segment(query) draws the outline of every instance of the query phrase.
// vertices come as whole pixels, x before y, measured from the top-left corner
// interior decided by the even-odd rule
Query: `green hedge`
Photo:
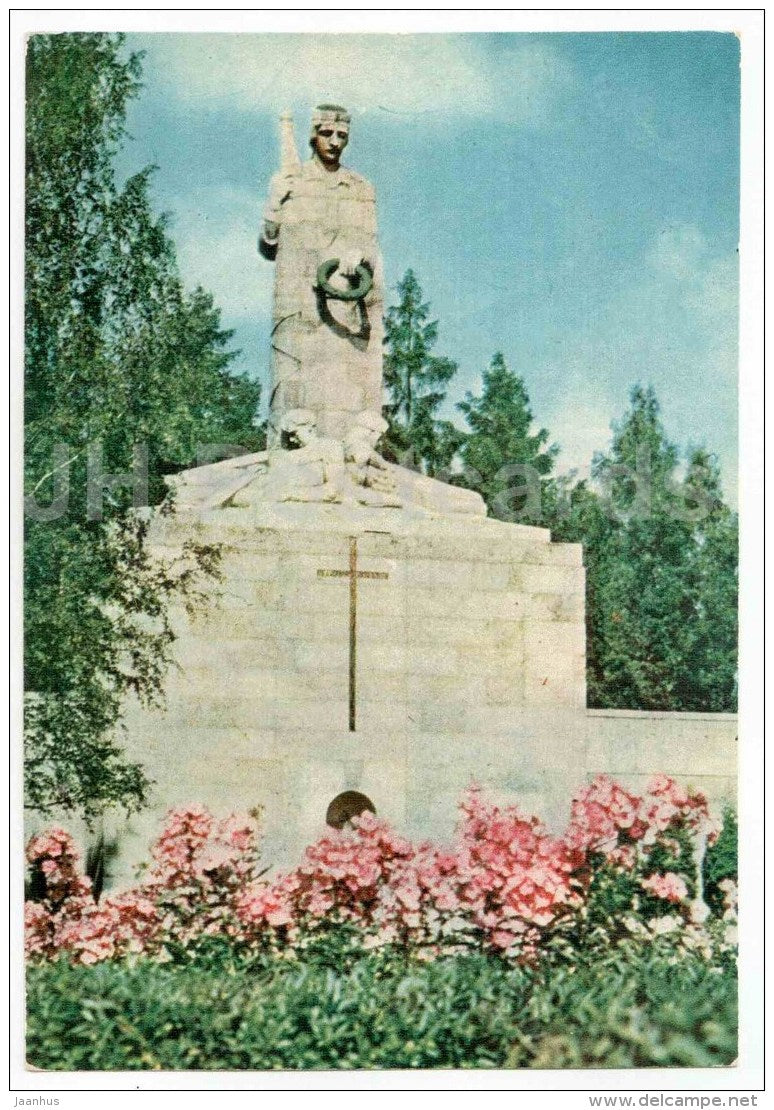
[[[706,899],[711,908],[717,912],[722,912],[723,895],[718,886],[723,879],[731,879],[738,883],[738,819],[734,809],[728,806],[724,809],[722,830],[716,843],[708,848],[703,862],[703,875]]]
[[[30,967],[28,978],[28,1060],[41,1069],[221,1069],[594,1067],[703,1066],[728,1065],[736,1055],[736,986],[731,970],[720,972],[693,958],[672,962],[659,957],[638,958],[614,955],[591,966],[526,971],[483,956],[460,956],[422,965],[376,954],[338,970],[322,961],[299,963],[266,958],[243,961],[231,957],[182,966],[141,961],[134,965],[107,963],[91,968],[60,963]]]

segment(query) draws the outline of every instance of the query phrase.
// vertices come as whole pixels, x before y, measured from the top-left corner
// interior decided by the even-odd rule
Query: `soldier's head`
[[[315,109],[312,116],[312,126],[310,140],[314,158],[327,169],[336,169],[349,138],[350,115],[342,106],[328,104],[321,104]]]
[[[355,419],[347,434],[347,438],[349,442],[367,443],[369,447],[374,448],[381,437],[388,429],[388,424],[379,413],[371,410],[363,410]]]
[[[315,414],[309,410],[301,409],[294,409],[285,413],[280,422],[280,427],[282,446],[292,449],[308,445],[315,439],[317,434]]]

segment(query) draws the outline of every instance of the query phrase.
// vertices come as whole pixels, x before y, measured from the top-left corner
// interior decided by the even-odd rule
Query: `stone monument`
[[[268,451],[189,470],[172,478],[174,511],[156,514],[151,533],[158,552],[170,556],[191,538],[221,545],[223,580],[199,614],[176,613],[176,667],[170,672],[164,713],[127,707],[127,747],[156,781],[154,805],[121,833],[126,867],[144,855],[166,807],[196,801],[221,812],[264,806],[268,863],[291,863],[325,828],[326,814],[339,814],[357,798],[413,835],[449,836],[459,795],[472,779],[536,812],[564,818],[570,791],[584,775],[585,679],[584,574],[579,545],[552,544],[548,530],[489,520],[480,496],[389,463],[380,455],[383,285],[373,188],[339,163],[350,134],[350,117],[340,106],[322,105],[312,114],[311,160],[299,162],[288,117],[281,122],[283,165],[271,182],[258,249],[276,267]]]
[[[339,160],[349,140],[350,116],[341,106],[322,104],[313,112],[310,144],[313,156],[302,164],[295,147],[292,118],[286,112],[281,118],[281,170],[271,179],[259,241],[259,253],[275,265],[268,451],[188,471],[172,479],[178,509],[211,508],[232,504],[236,494],[266,503],[294,501],[321,502],[480,516],[487,514],[479,494],[439,482],[386,462],[375,449],[388,424],[382,419],[382,321],[384,301],[374,190],[365,179],[342,166]]]

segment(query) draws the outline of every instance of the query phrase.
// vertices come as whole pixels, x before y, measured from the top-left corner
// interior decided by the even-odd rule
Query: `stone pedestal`
[[[473,517],[443,517],[409,511],[332,505],[263,503],[248,510],[235,508],[157,519],[154,540],[160,554],[171,553],[187,539],[223,545],[223,580],[194,619],[176,612],[176,667],[169,673],[165,712],[149,712],[129,706],[127,748],[155,780],[153,806],[122,829],[122,881],[146,852],[167,807],[198,801],[221,813],[264,806],[267,863],[289,865],[323,830],[328,803],[346,789],[366,793],[378,811],[412,836],[450,837],[460,792],[472,781],[561,825],[565,821],[570,794],[584,776],[585,708],[584,574],[580,546],[551,544],[548,531]],[[351,561],[354,541],[358,575],[356,601],[354,723],[351,719]]]

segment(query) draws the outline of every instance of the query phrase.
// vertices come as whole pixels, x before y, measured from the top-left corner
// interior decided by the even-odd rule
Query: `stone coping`
[[[600,717],[646,719],[669,719],[729,722],[735,722],[739,719],[737,713],[668,711],[658,711],[622,709],[586,708],[586,716]]]
[[[300,530],[321,529],[348,533],[388,533],[398,535],[420,535],[427,531],[504,538],[515,542],[522,541],[550,544],[550,530],[539,527],[501,521],[493,518],[471,514],[442,514],[420,509],[375,508],[334,504],[286,503],[263,502],[255,506],[217,509],[190,514],[181,513],[175,517],[180,522],[191,519],[218,526]]]
[[[344,537],[356,536],[368,541],[371,552],[386,551],[396,542],[417,545],[417,554],[426,544],[427,557],[457,559],[473,556],[478,561],[538,561],[582,567],[582,548],[580,544],[552,543],[549,529],[462,514],[442,516],[419,511],[326,505],[264,503],[256,512],[240,509],[196,510],[152,517],[151,543],[175,546],[187,539],[207,538],[207,542],[220,541],[227,548],[242,548],[246,552],[265,546],[270,537],[286,537],[285,544],[297,542],[302,549],[320,541],[335,546]]]

